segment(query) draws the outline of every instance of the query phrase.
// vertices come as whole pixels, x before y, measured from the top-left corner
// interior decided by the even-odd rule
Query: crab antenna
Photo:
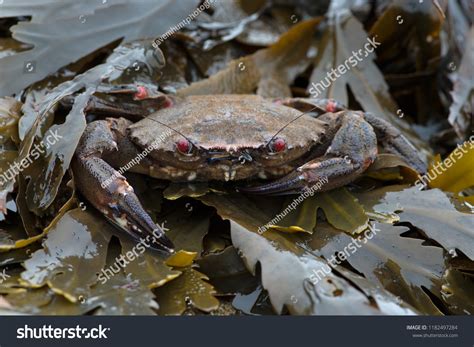
[[[148,117],[150,116],[144,116],[146,117],[142,117],[142,119],[148,119],[157,122],[157,123],[166,127],[172,130],[182,136],[190,142],[193,146],[197,147],[199,147],[192,142],[189,138],[177,130],[166,124],[155,119],[151,118]]]
[[[316,105],[316,106],[305,112],[304,112],[286,124],[274,134],[266,144],[265,146],[268,146],[273,139],[282,131],[288,126],[303,116],[315,110],[315,109],[319,109],[325,111],[322,107]]]

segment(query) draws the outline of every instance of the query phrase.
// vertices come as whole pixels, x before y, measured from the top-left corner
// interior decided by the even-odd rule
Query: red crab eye
[[[192,146],[190,142],[186,139],[181,139],[176,142],[176,146],[179,152],[180,152],[184,154],[188,154],[191,152]]]
[[[333,113],[336,112],[337,108],[337,105],[335,101],[331,99],[329,99],[327,104],[326,107],[326,111],[329,112]]]
[[[137,86],[137,91],[134,95],[134,99],[137,100],[142,100],[148,98],[148,91],[146,87],[142,86]]]
[[[286,144],[285,140],[281,139],[282,138],[277,138],[270,144],[270,148],[272,152],[281,152],[285,150],[286,148]]]

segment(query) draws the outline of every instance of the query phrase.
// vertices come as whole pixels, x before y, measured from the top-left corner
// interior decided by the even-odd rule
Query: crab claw
[[[308,191],[312,194],[329,190],[340,187],[353,181],[358,178],[363,171],[372,163],[372,159],[362,162],[358,162],[348,156],[342,157],[328,157],[328,155],[315,159],[299,167],[295,171],[276,181],[266,184],[250,188],[239,189],[242,191],[253,194],[270,195],[278,195],[299,194]]]
[[[101,158],[102,154],[116,150],[116,143],[106,121],[100,121],[89,124],[72,161],[72,167],[77,188],[93,206],[103,213],[112,223],[136,239],[146,241],[150,248],[169,254],[174,252],[174,245],[159,225],[155,224],[141,204],[133,189],[122,175]]]
[[[268,183],[257,186],[251,187],[239,187],[238,191],[251,194],[262,195],[283,195],[296,194],[302,191],[306,185],[304,178],[304,176],[297,172],[294,172],[278,180]]]
[[[124,177],[120,175],[111,167],[100,158],[91,157],[83,161],[75,160],[73,163],[73,169],[75,173],[75,179],[77,186],[82,194],[90,201],[92,205],[104,214],[108,220],[137,240],[143,240],[150,244],[150,248],[167,253],[174,253],[174,246],[161,227],[155,223],[144,209],[133,190]]]
[[[110,198],[103,212],[109,220],[136,239],[143,239],[149,243],[151,248],[164,251],[167,253],[174,253],[174,246],[172,242],[166,235],[164,231],[159,225],[155,224],[149,215],[143,208],[133,190],[124,177],[117,177],[106,190],[106,195]]]

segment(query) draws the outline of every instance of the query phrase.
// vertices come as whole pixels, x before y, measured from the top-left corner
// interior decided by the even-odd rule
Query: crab
[[[176,182],[224,181],[237,183],[238,190],[244,193],[273,195],[298,193],[310,188],[324,177],[328,181],[319,190],[325,191],[348,184],[358,178],[376,159],[379,145],[385,152],[398,154],[412,167],[421,173],[426,172],[426,164],[419,158],[417,149],[391,124],[369,113],[347,110],[334,100],[294,98],[269,100],[256,95],[202,95],[183,97],[162,95],[157,102],[161,107],[136,123],[124,117],[99,119],[89,123],[78,145],[72,163],[72,169],[77,188],[87,200],[117,226],[137,238],[153,235],[153,248],[169,253],[174,251],[173,244],[145,210],[126,179],[116,170],[133,162],[129,171]],[[135,100],[146,96],[146,91],[139,88],[135,91]],[[146,112],[138,106],[133,112]],[[263,184],[251,184],[265,179]],[[102,104],[102,111],[109,106]],[[130,116],[130,108],[125,113]],[[119,112],[116,106],[113,112]]]

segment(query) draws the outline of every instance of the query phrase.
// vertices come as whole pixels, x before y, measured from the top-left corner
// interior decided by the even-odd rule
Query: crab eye
[[[183,154],[190,154],[192,148],[192,144],[186,139],[181,139],[176,142],[176,147],[180,153],[181,152]]]
[[[278,138],[271,142],[269,146],[271,151],[275,153],[284,151],[286,148],[286,143],[284,139]]]
[[[134,99],[137,100],[141,100],[146,99],[150,96],[149,95],[147,88],[143,86],[139,86],[137,87],[137,91],[134,95]]]

